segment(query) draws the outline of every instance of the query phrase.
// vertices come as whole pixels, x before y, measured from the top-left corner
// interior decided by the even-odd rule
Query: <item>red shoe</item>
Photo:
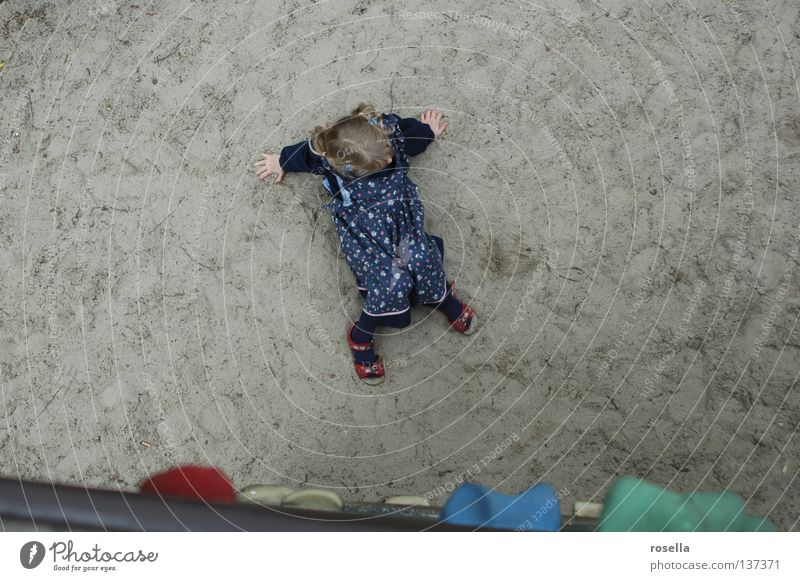
[[[385,375],[384,365],[381,357],[376,354],[376,361],[372,363],[361,363],[355,360],[353,362],[354,368],[359,379],[369,385],[378,385],[383,382]],[[362,343],[356,343],[352,338],[351,333],[356,324],[352,324],[347,331],[347,339],[349,347],[352,351],[363,352],[374,348],[374,341]]]
[[[462,302],[462,308],[460,316],[455,320],[450,322],[453,329],[464,335],[470,335],[475,332],[477,325],[477,316],[475,311],[469,304]],[[450,294],[455,297],[455,281],[451,281],[449,290]]]

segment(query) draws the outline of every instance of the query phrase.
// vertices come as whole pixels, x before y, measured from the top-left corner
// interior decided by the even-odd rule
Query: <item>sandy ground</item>
[[[89,0],[66,2],[0,1],[0,187],[0,469],[3,475],[129,489],[147,474],[175,463],[196,462],[219,465],[241,486],[256,483],[330,487],[352,501],[400,493],[427,495],[439,504],[463,475],[511,494],[543,478],[557,488],[566,507],[575,499],[599,500],[616,475],[636,475],[679,491],[731,489],[783,529],[800,529],[800,470],[798,373],[800,106],[798,31],[800,6],[795,1],[662,3],[634,2],[452,3],[341,1],[132,2]],[[412,327],[378,337],[378,348],[388,362],[388,381],[374,389],[353,379],[342,330],[361,309],[354,282],[337,248],[320,184],[304,175],[287,176],[284,186],[260,183],[251,172],[257,155],[303,139],[312,127],[345,113],[362,100],[409,117],[436,106],[451,119],[448,135],[415,160],[412,172],[426,202],[429,231],[445,237],[447,270],[482,316],[481,332],[468,338],[452,334],[438,314],[416,310]]]

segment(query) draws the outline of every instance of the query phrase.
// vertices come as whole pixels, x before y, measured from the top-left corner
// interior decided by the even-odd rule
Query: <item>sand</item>
[[[556,487],[566,513],[575,499],[600,501],[613,478],[630,474],[679,491],[731,490],[784,530],[798,529],[800,502],[798,281],[800,140],[798,4],[790,1],[654,4],[643,2],[476,2],[395,4],[387,1],[251,2],[128,2],[89,0],[66,2],[0,1],[0,189],[0,469],[5,476],[132,490],[145,475],[177,463],[209,463],[223,468],[238,486],[260,483],[331,488],[350,501],[371,501],[399,493],[427,496],[438,505],[464,477],[513,494],[542,479]],[[439,314],[415,309],[411,328],[382,332],[376,343],[388,366],[386,383],[372,388],[355,381],[342,333],[362,304],[337,244],[318,181],[290,174],[281,186],[258,181],[252,167],[259,154],[304,139],[311,128],[346,113],[361,100],[407,117],[440,107],[451,121],[447,135],[415,160],[411,173],[426,204],[428,229],[446,240],[446,270],[482,318],[479,334],[455,335]]]

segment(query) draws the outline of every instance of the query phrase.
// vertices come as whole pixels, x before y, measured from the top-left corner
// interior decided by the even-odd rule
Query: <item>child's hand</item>
[[[264,153],[261,160],[255,163],[257,177],[264,181],[269,175],[276,175],[275,183],[281,183],[285,173],[281,167],[279,161],[279,156],[275,154]]]
[[[436,138],[439,138],[446,130],[448,126],[448,122],[443,120],[443,113],[438,110],[426,110],[420,117],[420,121],[430,126]]]

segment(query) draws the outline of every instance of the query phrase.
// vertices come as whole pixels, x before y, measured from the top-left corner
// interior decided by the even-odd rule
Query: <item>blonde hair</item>
[[[386,167],[387,159],[393,154],[388,131],[373,120],[380,118],[373,106],[362,103],[348,116],[344,117],[327,127],[317,126],[313,131],[312,145],[315,151],[324,154],[329,164],[340,174],[346,177],[361,177]]]

